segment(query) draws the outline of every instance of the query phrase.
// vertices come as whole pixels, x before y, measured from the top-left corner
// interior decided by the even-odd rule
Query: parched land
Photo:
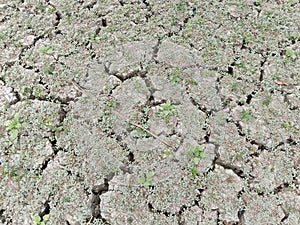
[[[300,2],[295,0],[283,1],[249,1],[139,0],[89,0],[85,1],[55,0],[1,0],[0,8],[0,223],[10,225],[60,225],[122,224],[149,225],[251,225],[293,225],[300,224],[300,194],[299,190],[300,144]]]

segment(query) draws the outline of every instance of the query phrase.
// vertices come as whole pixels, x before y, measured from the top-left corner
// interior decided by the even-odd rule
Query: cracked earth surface
[[[216,1],[201,3],[196,1],[72,1],[4,1],[0,5],[0,169],[0,223],[5,224],[180,224],[239,224],[300,224],[299,172],[300,126],[299,21],[300,5],[299,1],[232,1],[228,2]]]

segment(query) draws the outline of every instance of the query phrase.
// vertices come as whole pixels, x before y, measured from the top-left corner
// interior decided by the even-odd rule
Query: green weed
[[[297,54],[295,53],[296,52],[290,49],[286,49],[286,56],[294,61],[297,59]]]
[[[179,68],[175,68],[171,73],[170,79],[172,82],[177,83],[181,81],[182,80],[179,76],[181,72]]]
[[[46,47],[42,47],[39,49],[40,53],[50,55],[54,54],[52,53],[54,52],[52,47],[50,46],[44,46]]]
[[[96,36],[98,35],[94,33],[90,33],[88,39],[89,37],[89,40],[95,41],[99,41],[100,39],[100,37]]]
[[[188,155],[191,160],[190,163],[190,169],[193,176],[194,177],[198,175],[197,165],[198,166],[200,162],[200,161],[206,157],[207,157],[207,153],[204,152],[205,148],[205,146],[201,145],[203,146],[197,146],[191,147],[189,151],[188,150]]]
[[[282,127],[288,131],[295,133],[299,132],[298,131],[298,130],[295,126],[288,122],[285,122],[281,124]]]
[[[51,14],[55,12],[56,10],[57,9],[53,6],[52,5],[49,9],[48,7],[47,13],[50,13]]]
[[[112,110],[116,108],[116,102],[112,100],[111,100],[109,101],[108,101],[106,105],[107,105],[110,110]]]
[[[128,124],[130,131],[136,131],[135,136],[135,137],[140,138],[148,137],[152,136],[143,129],[149,130],[150,126],[148,123],[150,108],[148,107],[142,107],[143,112],[137,113],[139,114],[132,116],[135,118],[130,118],[135,121],[145,129],[139,128],[141,127],[136,127],[136,126],[129,123]]]
[[[233,83],[231,86],[231,90],[232,92],[236,92],[238,90],[239,86],[239,84],[237,83]]]
[[[153,185],[153,179],[154,173],[152,172],[147,173],[146,175],[141,177],[138,182],[146,188],[151,187],[149,186]]]
[[[53,75],[55,68],[55,67],[48,64],[45,64],[42,69],[42,72],[46,75]]]
[[[8,131],[9,137],[9,143],[12,144],[17,138],[19,134],[19,127],[20,129],[22,125],[20,121],[20,117],[18,113],[17,113],[13,116],[15,117],[11,120],[6,129]]]
[[[20,169],[15,166],[11,167],[10,168],[8,164],[7,166],[2,168],[1,175],[4,176],[2,177],[7,176],[11,178],[16,182],[20,182],[24,175],[20,170]]]
[[[267,97],[263,99],[262,104],[266,106],[269,106],[270,105],[272,101],[272,97],[271,96],[267,96]]]
[[[185,12],[186,10],[185,2],[183,1],[181,1],[175,4],[176,11],[177,10],[178,11]]]
[[[17,129],[21,127],[20,118],[19,114],[17,112],[14,116],[14,117],[10,122],[7,128],[8,131],[15,129]]]
[[[290,33],[290,39],[291,39],[296,42],[299,41],[300,41],[300,34],[296,33],[292,33],[291,35]]]
[[[162,156],[164,159],[172,155],[173,153],[172,149],[170,148],[168,148],[164,150]]]
[[[45,225],[46,223],[49,219],[49,214],[47,214],[42,217],[42,218],[38,215],[35,216],[33,221],[35,225]]]
[[[177,114],[177,112],[174,105],[172,105],[170,100],[167,100],[167,102],[165,104],[161,105],[158,113],[158,116],[164,119],[165,122],[168,123],[171,116],[173,116]]]
[[[254,118],[252,114],[251,110],[247,109],[245,109],[241,112],[240,117],[244,122],[248,122],[250,120]]]

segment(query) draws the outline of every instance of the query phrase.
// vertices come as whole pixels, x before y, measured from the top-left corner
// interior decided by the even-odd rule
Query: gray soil
[[[300,225],[300,193],[299,189],[300,137],[300,2],[296,0],[283,1],[239,0],[224,1],[168,0],[89,0],[85,1],[55,0],[1,0],[0,7],[0,223],[17,225],[44,224],[86,225],[90,224],[183,225],[232,225],[269,224]]]

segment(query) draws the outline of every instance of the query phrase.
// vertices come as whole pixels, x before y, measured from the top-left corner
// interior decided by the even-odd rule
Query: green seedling
[[[253,116],[251,110],[247,109],[244,109],[240,115],[240,117],[244,122],[248,122],[249,120],[253,119]]]
[[[25,174],[22,174],[18,168],[14,167],[9,168],[8,165],[7,167],[3,167],[1,172],[2,176],[7,176],[11,178],[16,182],[20,182],[24,175]]]
[[[271,96],[267,96],[264,100],[263,98],[262,104],[266,106],[269,106],[270,105],[272,101],[272,97]]]
[[[282,127],[288,131],[295,133],[299,132],[298,131],[298,130],[295,126],[288,122],[285,122],[281,124]]]
[[[143,176],[139,179],[139,183],[145,187],[146,188],[151,187],[149,186],[153,185],[153,179],[154,173],[152,172],[147,173],[145,176]]]
[[[19,127],[20,129],[22,125],[20,121],[20,117],[18,113],[17,113],[13,116],[15,117],[11,120],[6,129],[8,131],[10,144],[12,144],[13,141],[18,137],[19,133]]]
[[[255,6],[259,7],[262,6],[263,3],[262,0],[258,0],[254,2]]]
[[[69,132],[69,128],[68,127],[64,125],[59,125],[61,126],[55,126],[51,127],[51,131],[54,132],[54,133],[57,138],[60,134]]]
[[[192,147],[188,153],[188,154],[191,159],[191,165],[190,169],[193,176],[194,177],[198,175],[197,165],[198,166],[200,162],[200,161],[206,157],[207,157],[207,153],[204,152],[205,148],[205,146],[201,145],[203,146],[196,146]]]
[[[55,12],[56,10],[57,9],[53,6],[49,8],[48,8],[47,12],[51,14]]]
[[[172,149],[170,148],[168,148],[164,150],[162,154],[162,156],[164,159],[172,155],[173,153]]]
[[[178,68],[174,69],[171,73],[171,75],[170,80],[175,83],[177,83],[181,81],[181,80],[180,76],[179,78],[180,70],[181,69]]]
[[[231,86],[231,90],[232,92],[236,92],[238,90],[239,86],[239,84],[237,83],[233,83]]]
[[[89,39],[93,41],[99,41],[100,40],[100,36],[99,38],[96,33],[90,33],[89,35]]]
[[[300,34],[296,33],[292,33],[290,36],[290,40],[291,39],[296,42],[299,41],[300,41]]]
[[[192,85],[197,86],[199,83],[197,81],[193,80],[191,82]]]
[[[46,117],[45,115],[40,123],[41,128],[42,127],[46,127],[51,129],[53,128],[53,124],[54,120],[52,116],[50,115],[46,115]]]
[[[53,48],[50,46],[44,46],[46,47],[42,47],[39,49],[40,53],[49,55],[53,54]]]
[[[40,86],[35,86],[33,90],[33,92],[34,96],[38,97],[38,98],[43,96],[44,95],[43,88]]]
[[[235,64],[237,68],[244,69],[246,69],[246,64],[245,63],[241,61],[237,61]]]
[[[243,158],[245,154],[244,152],[240,152],[235,155],[235,159],[239,161],[239,160],[243,159]]]
[[[23,87],[21,92],[24,97],[30,97],[32,95],[32,91],[33,91],[31,87],[26,86],[24,87]]]
[[[134,134],[135,139],[136,138],[146,138],[150,137],[150,134],[149,134],[139,127],[137,127],[131,124],[128,124],[129,128],[130,131],[134,131],[134,130],[138,133]],[[144,129],[148,129],[149,127],[149,125],[147,124],[142,124],[142,125]]]
[[[140,93],[141,88],[141,84],[138,80],[134,80],[134,89],[138,92]]]
[[[186,8],[185,3],[184,1],[181,1],[177,3],[176,4],[175,6],[177,11],[185,12]]]
[[[46,75],[53,75],[55,68],[55,67],[48,64],[45,64],[42,69],[43,73]]]
[[[170,100],[167,100],[167,102],[161,106],[160,107],[158,114],[158,116],[164,119],[166,123],[168,123],[171,116],[177,115],[176,114],[176,110],[174,105],[172,105]]]
[[[134,221],[132,217],[128,217],[127,220],[127,222],[130,224],[134,222],[132,221]]]
[[[20,118],[19,114],[17,112],[14,116],[14,117],[9,124],[7,128],[8,131],[15,129],[17,129],[21,127]]]
[[[38,215],[35,216],[33,221],[35,225],[45,225],[46,223],[49,219],[49,214],[47,214],[42,217],[42,218]]]
[[[189,21],[191,20],[189,20],[186,25],[186,30],[185,37],[187,38],[192,36],[193,34],[193,26],[191,22]]]
[[[244,40],[246,44],[252,41],[254,41],[254,36],[250,34],[245,34],[244,36]]]
[[[286,56],[291,59],[294,60],[298,59],[297,58],[297,54],[295,53],[296,52],[290,49],[287,49],[286,52]]]
[[[206,157],[208,155],[204,152],[205,146],[194,146],[196,147],[192,147],[192,149],[190,151],[190,155],[193,159],[193,163],[197,165],[200,161],[202,159]]]
[[[116,102],[111,100],[109,101],[108,101],[106,105],[107,105],[110,110],[112,110],[116,108]]]

